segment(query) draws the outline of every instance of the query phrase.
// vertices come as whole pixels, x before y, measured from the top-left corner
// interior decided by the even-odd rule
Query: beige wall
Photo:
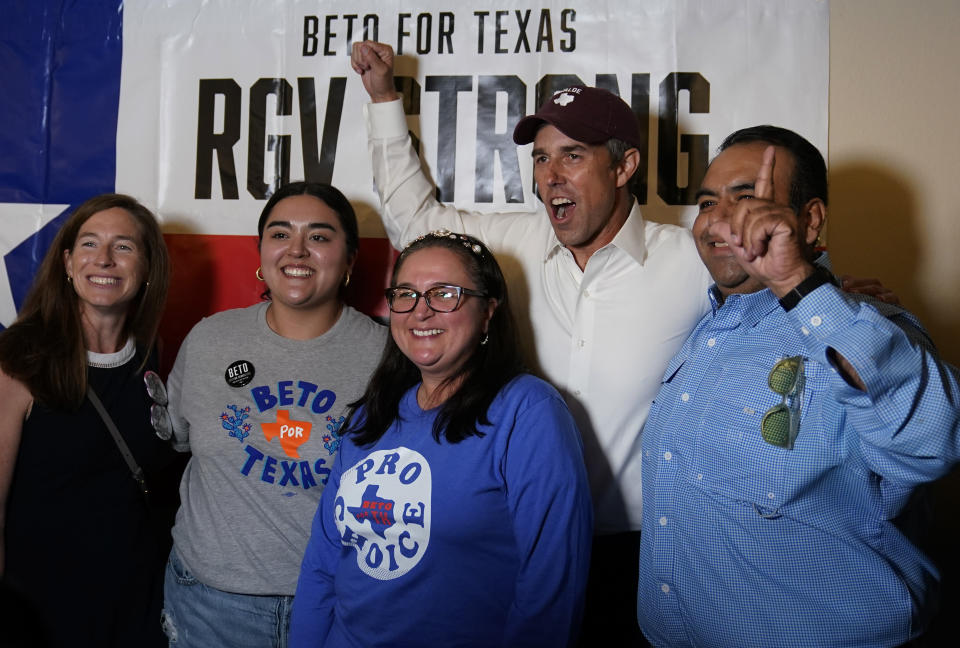
[[[904,304],[921,317],[947,361],[960,366],[960,130],[960,3],[955,0],[832,0],[830,10],[830,107],[829,155],[831,195],[828,243],[837,271],[878,277],[899,294]]]
[[[955,0],[832,0],[830,11],[830,107],[829,160],[832,191],[828,243],[837,271],[882,278],[925,323],[946,360],[960,366],[960,119],[960,3]],[[933,485],[934,515],[928,550],[943,572],[941,612],[928,635],[931,646],[956,645],[957,611],[960,607],[960,559],[956,550],[960,529],[960,471]]]

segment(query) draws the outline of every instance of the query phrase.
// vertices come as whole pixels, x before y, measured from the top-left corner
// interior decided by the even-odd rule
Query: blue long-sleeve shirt
[[[579,436],[570,414],[557,391],[534,376],[522,375],[504,387],[491,404],[482,437],[473,436],[455,444],[434,441],[431,431],[437,410],[424,411],[417,405],[415,386],[401,400],[398,419],[373,446],[359,448],[347,439],[342,445],[315,518],[294,602],[290,638],[290,647],[459,646],[565,646],[575,640],[582,611],[592,532],[592,511]]]
[[[921,632],[939,578],[935,567],[912,540],[903,519],[916,486],[943,476],[960,457],[957,369],[941,363],[920,326],[908,312],[887,315],[828,284],[810,293],[786,313],[769,290],[728,297],[720,308],[717,300],[668,367],[643,434],[643,506],[638,619],[645,634],[656,646],[898,646]],[[800,425],[793,450],[765,443],[760,433],[763,414],[784,400],[767,385],[770,371],[780,358],[802,356],[806,383],[800,395]],[[866,393],[849,385],[830,363],[828,348],[849,360],[866,386]]]

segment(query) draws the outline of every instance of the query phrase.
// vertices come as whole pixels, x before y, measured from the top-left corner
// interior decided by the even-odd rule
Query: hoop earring
[[[72,278],[70,275],[66,275],[66,278],[68,282],[68,284],[71,284],[72,286]]]
[[[265,281],[265,280],[261,272],[261,266],[258,266],[255,273],[256,278],[260,281]]]
[[[480,342],[480,346],[486,345],[489,339],[489,334],[487,333],[486,332]]]
[[[345,279],[344,284],[344,288],[348,287],[350,283],[351,278],[351,274],[347,273]]]

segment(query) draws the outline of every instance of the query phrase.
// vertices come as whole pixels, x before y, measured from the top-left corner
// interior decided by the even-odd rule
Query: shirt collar
[[[645,226],[640,210],[639,204],[634,199],[631,209],[625,222],[609,245],[613,245],[622,250],[634,259],[638,264],[643,265],[646,257]],[[566,248],[557,238],[551,226],[551,242],[548,246],[543,261],[547,261]]]
[[[118,351],[110,353],[101,353],[88,350],[86,352],[88,366],[99,368],[113,368],[121,366],[128,362],[135,354],[136,350],[134,337],[130,336],[123,347]]]
[[[764,289],[755,293],[730,295],[726,300],[721,303],[720,293],[715,283],[707,290],[713,315],[716,319],[721,306],[729,306],[729,311],[724,312],[737,311],[740,315],[739,319],[744,325],[751,326],[756,324],[773,310],[779,307],[779,301],[769,289]],[[814,261],[816,265],[831,269],[831,263],[827,254],[824,250]]]
[[[721,319],[728,320],[734,325],[754,326],[772,311],[779,307],[779,301],[769,289],[747,294],[734,294],[727,297],[721,304],[719,292],[714,284],[709,290],[709,297],[711,304],[712,314],[715,320]]]

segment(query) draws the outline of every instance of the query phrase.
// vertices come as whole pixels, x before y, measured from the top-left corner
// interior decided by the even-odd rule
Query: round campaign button
[[[237,388],[245,386],[251,382],[255,374],[255,369],[252,363],[246,360],[239,360],[230,364],[226,370],[224,377],[228,385]]]

